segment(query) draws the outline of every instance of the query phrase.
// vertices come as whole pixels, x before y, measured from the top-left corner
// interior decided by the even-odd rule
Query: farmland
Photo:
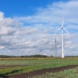
[[[70,66],[74,65],[77,66],[78,64],[78,58],[76,57],[67,57],[64,59],[58,58],[48,57],[44,58],[40,58],[34,57],[36,58],[32,57],[29,57],[31,58],[0,58],[0,76],[4,78],[5,77],[11,76],[19,74],[28,73],[39,70],[52,68],[56,68],[64,66],[69,66],[70,64]]]
[[[38,76],[40,75],[38,75],[31,78],[78,78],[78,67],[76,67],[76,68],[64,70],[64,71],[53,73],[46,73],[42,75]]]

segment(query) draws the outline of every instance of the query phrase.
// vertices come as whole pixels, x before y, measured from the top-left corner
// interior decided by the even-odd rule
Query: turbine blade
[[[63,18],[63,23],[64,21],[64,16]]]
[[[61,30],[61,28],[57,29],[56,28],[55,32]]]
[[[63,16],[62,27],[63,29],[64,18]]]
[[[67,29],[63,28],[67,33],[69,33]]]

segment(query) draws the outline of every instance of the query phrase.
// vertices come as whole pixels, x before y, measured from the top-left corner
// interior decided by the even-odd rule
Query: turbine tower
[[[64,17],[63,19],[62,26],[61,31],[62,29],[62,58],[64,58],[64,49],[63,38],[63,29]]]
[[[56,30],[56,31],[61,29],[62,31],[62,58],[64,58],[64,41],[63,36],[64,38],[63,34],[63,30],[64,30],[68,33],[69,33],[63,26],[64,22],[64,18],[63,17],[62,26],[61,28]]]

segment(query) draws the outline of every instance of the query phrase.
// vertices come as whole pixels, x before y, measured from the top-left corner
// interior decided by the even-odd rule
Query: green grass
[[[53,73],[46,73],[42,75],[38,76],[38,75],[31,78],[78,78],[78,66],[77,68],[69,69],[59,72]]]
[[[18,74],[32,71],[37,70],[45,69],[46,67],[46,69],[49,68],[53,68],[62,66],[73,65],[78,65],[78,58],[73,59],[71,58],[60,59],[59,57],[59,59],[51,58],[33,58],[35,59],[31,58],[33,59],[19,59],[21,60],[17,59],[12,60],[14,59],[0,59],[0,65],[27,65],[25,66],[19,66],[11,68],[0,69],[0,74],[4,76],[7,75]]]

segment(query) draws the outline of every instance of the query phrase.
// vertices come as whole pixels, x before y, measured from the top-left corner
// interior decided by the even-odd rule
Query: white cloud
[[[0,12],[0,21],[2,21],[4,17],[4,13],[2,12]]]
[[[6,48],[4,46],[0,46],[0,49]]]

